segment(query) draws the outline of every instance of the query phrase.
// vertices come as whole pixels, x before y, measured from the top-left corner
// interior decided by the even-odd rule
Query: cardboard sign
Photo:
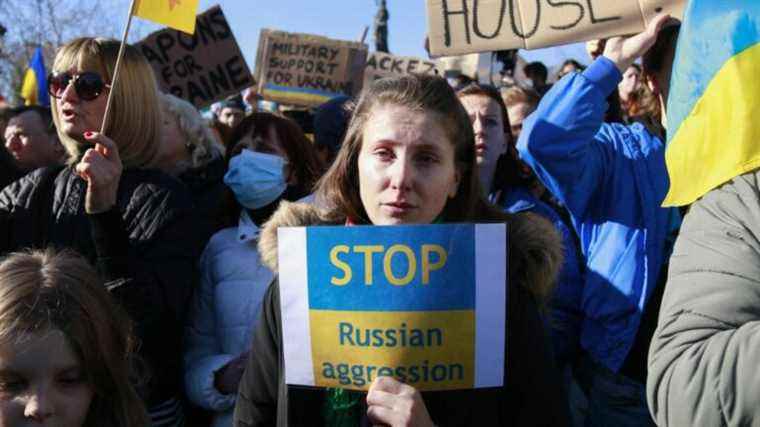
[[[412,57],[400,57],[381,52],[374,52],[369,55],[364,73],[364,85],[370,84],[373,81],[385,77],[396,76],[410,74],[418,74],[443,75],[438,65],[435,61]]]
[[[175,95],[192,103],[199,108],[205,107],[230,95],[238,93],[253,84],[251,74],[233,34],[220,7],[216,5],[197,17],[195,34],[191,35],[172,29],[166,29],[154,32],[136,45],[152,65],[160,87],[164,91]]]
[[[377,376],[391,376],[420,390],[446,390],[502,386],[504,377],[506,312],[506,226],[502,224],[458,224],[452,225],[279,228],[279,275],[286,384],[366,390]]]
[[[313,35],[289,33],[264,29],[260,36],[256,64],[256,77],[259,83],[258,93],[268,100],[289,104],[308,106],[319,105],[339,95],[353,96],[361,91],[363,80],[363,72],[367,56],[367,46],[362,43],[336,40]]]
[[[678,18],[682,17],[686,0],[464,0],[426,0],[431,56],[435,57],[518,48],[533,49],[620,35],[640,33],[659,12],[667,12]]]

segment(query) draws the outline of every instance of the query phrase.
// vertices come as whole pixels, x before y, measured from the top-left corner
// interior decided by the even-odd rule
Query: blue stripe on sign
[[[307,254],[310,308],[328,310],[395,311],[464,310],[475,308],[475,224],[450,224],[446,225],[405,226],[311,227],[307,229]],[[438,252],[429,250],[423,262],[423,245],[434,245],[445,250],[447,261],[440,269],[431,268],[440,260]],[[369,254],[361,251],[362,246],[381,246],[383,251]],[[350,270],[350,281],[340,286],[331,282],[347,278],[347,270]],[[387,277],[384,262],[386,258],[390,260],[391,278]],[[427,284],[423,284],[423,273],[427,265],[429,274]],[[407,253],[401,250],[389,251],[393,246],[408,248]],[[370,264],[372,272],[369,285],[366,274]],[[406,283],[405,277],[409,279],[407,284],[393,284],[392,279]],[[413,265],[410,271],[409,254],[413,254]],[[368,255],[372,263],[367,264]]]

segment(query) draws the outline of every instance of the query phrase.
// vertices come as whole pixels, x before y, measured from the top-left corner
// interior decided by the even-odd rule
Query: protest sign
[[[137,44],[154,69],[159,85],[163,91],[171,93],[192,103],[199,108],[205,107],[230,95],[238,93],[253,84],[251,74],[233,34],[220,7],[216,5],[197,17],[195,34],[191,35],[172,29],[165,29],[153,33]]]
[[[443,74],[435,61],[412,57],[401,57],[379,52],[373,52],[368,56],[366,67],[364,73],[364,84],[366,85],[377,79],[385,77],[397,76],[409,74],[418,74],[441,75]]]
[[[256,77],[259,84],[258,92],[267,100],[289,104],[308,106],[319,105],[339,95],[353,96],[361,91],[363,80],[363,72],[367,56],[367,47],[362,43],[336,40],[314,35],[290,33],[264,29],[260,36],[256,64]]]
[[[431,56],[435,57],[480,52],[519,48],[532,49],[613,36],[642,32],[646,26],[658,13],[667,12],[675,17],[682,18],[685,0],[458,0],[426,0]]]
[[[443,390],[503,386],[506,315],[506,226],[502,224],[454,224],[450,225],[280,228],[278,232],[279,274],[286,384],[366,390],[376,376],[391,376],[420,390]]]

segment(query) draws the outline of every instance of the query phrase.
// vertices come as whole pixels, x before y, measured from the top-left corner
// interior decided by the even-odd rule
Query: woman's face
[[[640,80],[640,74],[638,70],[633,67],[629,67],[623,75],[623,78],[618,87],[619,91],[620,99],[627,100],[630,95],[636,90],[638,89]]]
[[[172,174],[180,171],[186,168],[192,163],[190,153],[186,146],[186,139],[180,129],[176,116],[166,109],[162,109],[161,146],[157,163],[158,167],[165,172]]]
[[[269,154],[276,155],[284,158],[286,162],[290,161],[274,126],[270,126],[266,133],[266,137],[258,136],[254,137],[252,132],[248,133],[245,137],[239,140],[232,149],[231,157],[238,155],[244,149]],[[287,179],[290,184],[297,184],[295,181],[295,175],[292,171],[292,164],[286,163],[284,173]]]
[[[478,167],[487,169],[494,168],[500,156],[506,152],[507,148],[507,143],[502,114],[499,106],[496,101],[486,96],[478,95],[470,95],[459,98],[468,114],[472,123],[475,136],[476,158]]]
[[[370,221],[376,225],[411,224],[431,224],[442,212],[448,200],[456,195],[460,177],[456,167],[454,146],[440,123],[440,118],[437,114],[412,110],[408,108],[394,105],[380,105],[372,110],[362,133],[362,145],[358,158],[358,167],[361,200]]]
[[[92,388],[85,380],[84,370],[62,331],[54,330],[42,334],[30,336],[21,343],[14,342],[0,344],[0,427],[25,427],[30,426],[81,427],[85,421],[94,393]]]
[[[98,97],[90,101],[86,101],[79,98],[74,88],[74,84],[70,83],[63,91],[60,98],[55,99],[61,131],[68,136],[76,140],[84,142],[85,140],[83,136],[84,132],[93,131],[100,132],[101,127],[106,108],[108,93],[108,89],[104,90]],[[80,73],[82,70],[68,70],[72,75]]]

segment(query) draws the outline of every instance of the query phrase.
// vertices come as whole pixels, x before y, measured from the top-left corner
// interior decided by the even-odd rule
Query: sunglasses
[[[78,97],[85,101],[91,101],[97,98],[103,92],[105,88],[109,88],[112,86],[104,82],[103,78],[98,74],[94,72],[85,72],[77,74],[73,74],[66,72],[61,73],[51,73],[48,77],[47,81],[48,87],[48,93],[55,98],[61,98],[70,83],[73,83],[75,91]]]

